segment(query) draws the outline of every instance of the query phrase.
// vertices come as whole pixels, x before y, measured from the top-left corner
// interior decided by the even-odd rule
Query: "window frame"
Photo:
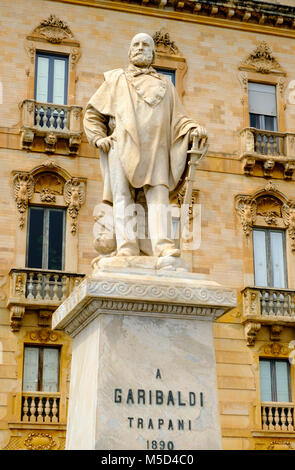
[[[22,392],[43,393],[43,392],[52,393],[60,393],[61,381],[61,358],[62,350],[61,352],[62,346],[51,345],[37,344],[32,344],[24,343],[23,350],[23,355],[22,378]],[[44,363],[44,349],[50,349],[48,348],[58,350],[58,362],[57,379],[58,377],[57,384],[57,390],[53,392],[53,391],[44,390],[44,381],[43,377]],[[37,390],[24,390],[25,366],[25,348],[34,348],[38,350],[38,375]]]
[[[270,363],[270,368],[271,390],[271,402],[281,403],[283,402],[278,401],[277,397],[278,393],[277,391],[276,368],[276,362],[282,362],[287,364],[288,394],[289,399],[290,400],[286,401],[292,403],[292,385],[291,370],[291,366],[289,360],[284,358],[259,357],[259,375],[260,381],[261,379],[261,369],[260,365],[262,361]],[[260,382],[260,396],[261,402],[265,403],[261,398],[261,392],[262,394],[261,386],[261,380]]]
[[[62,250],[61,269],[55,271],[64,271],[65,267],[66,243],[66,226],[67,212],[66,208],[58,207],[35,205],[30,205],[28,209],[27,239],[26,248],[26,266],[27,268],[48,270],[48,258],[49,236],[49,217],[50,211],[58,211],[63,213],[62,240]],[[30,231],[31,215],[31,208],[35,209],[39,209],[44,211],[43,221],[42,248],[42,267],[38,268],[30,267],[29,264]]]
[[[276,84],[264,83],[251,80],[248,80],[248,97],[249,119],[249,123],[250,127],[255,127],[256,129],[265,130],[269,130],[272,132],[278,132],[278,103],[277,90],[277,86]],[[264,114],[256,113],[250,113],[250,105],[249,84],[252,83],[258,85],[265,85],[274,87],[275,93],[276,115],[272,116]],[[251,126],[251,114],[254,114],[255,116],[259,116],[259,120],[261,124],[264,123],[264,127],[259,127]],[[266,129],[265,124],[265,117],[268,117],[266,116],[273,117],[274,129]]]
[[[268,227],[254,226],[252,230],[252,251],[253,263],[254,283],[255,287],[263,287],[283,289],[285,288],[288,289],[288,271],[287,254],[286,231],[285,229],[279,228]],[[270,232],[279,232],[283,234],[282,238],[283,248],[284,271],[285,285],[284,287],[274,287],[273,277],[271,247]],[[255,263],[254,237],[254,231],[261,231],[265,233],[266,247],[266,267],[267,285],[263,286],[256,284]]]
[[[35,67],[34,90],[34,99],[37,100],[37,92],[38,70],[38,58],[41,57],[48,58],[49,60],[48,82],[47,93],[47,99],[46,103],[60,104],[60,106],[67,105],[69,100],[69,55],[65,54],[53,53],[46,51],[41,51],[37,50],[35,60]],[[54,59],[63,59],[65,62],[65,69],[64,92],[64,103],[53,103],[54,78]]]

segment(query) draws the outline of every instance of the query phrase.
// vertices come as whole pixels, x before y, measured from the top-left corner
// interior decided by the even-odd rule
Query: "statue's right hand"
[[[110,136],[96,140],[96,146],[104,152],[107,153],[109,152],[110,148],[113,148],[115,139],[113,136]]]

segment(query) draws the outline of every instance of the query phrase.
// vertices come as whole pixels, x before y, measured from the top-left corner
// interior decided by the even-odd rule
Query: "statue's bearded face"
[[[130,46],[129,53],[129,59],[131,63],[139,67],[145,67],[151,65],[154,57],[154,46],[153,39],[147,35],[143,34],[137,34],[133,39]]]

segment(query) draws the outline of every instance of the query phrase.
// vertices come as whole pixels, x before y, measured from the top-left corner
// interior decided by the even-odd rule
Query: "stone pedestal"
[[[126,268],[117,268],[113,266],[101,271],[97,270],[93,276],[85,279],[56,311],[53,317],[53,328],[64,330],[73,337],[73,348],[66,449],[143,449],[221,449],[221,444],[212,321],[237,304],[235,291],[201,279],[192,273],[177,271],[161,271]]]

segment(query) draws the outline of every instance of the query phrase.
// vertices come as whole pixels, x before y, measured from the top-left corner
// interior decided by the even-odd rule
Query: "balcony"
[[[294,403],[269,402],[261,403],[261,430],[264,431],[287,432],[294,432],[295,429],[294,424]]]
[[[31,150],[33,146],[38,150],[43,150],[48,153],[54,153],[58,147],[59,152],[74,155],[78,152],[82,136],[82,107],[74,105],[70,106],[66,105],[57,105],[46,103],[41,103],[34,100],[27,99],[22,102],[21,107],[21,147],[26,150]]]
[[[240,132],[241,140],[241,150],[240,159],[243,165],[243,170],[246,175],[253,175],[255,167],[255,176],[273,177],[274,172],[281,172],[284,179],[291,180],[295,167],[295,134],[256,129],[257,128],[247,127]]]
[[[45,270],[28,268],[20,269],[12,268],[9,274],[10,278],[10,291],[7,306],[10,310],[10,324],[12,331],[19,331],[22,319],[26,309],[31,310],[39,310],[39,326],[47,326],[53,312],[68,296],[84,277],[84,274],[69,273],[60,271]]]
[[[295,326],[295,291],[288,289],[245,287],[242,291],[242,321],[245,325],[245,332],[247,340],[247,344],[250,346],[254,345],[257,334],[262,325],[269,325],[271,328],[271,340],[279,340],[280,332],[284,326]]]
[[[51,423],[53,424],[60,423],[61,419],[60,412],[60,394],[52,392],[51,393],[41,392],[22,392],[21,422],[26,423],[44,423],[46,424]]]

